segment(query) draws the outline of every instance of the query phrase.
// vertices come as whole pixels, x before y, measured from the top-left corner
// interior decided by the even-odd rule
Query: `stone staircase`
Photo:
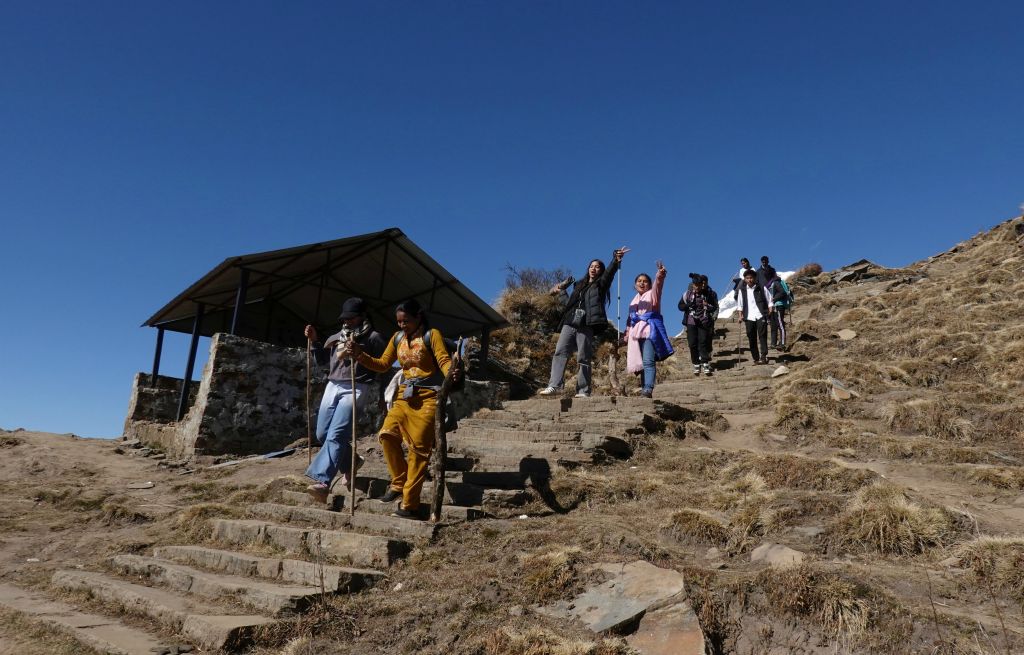
[[[374,499],[387,490],[389,477],[379,452],[369,452],[352,494],[338,484],[323,502],[302,491],[281,489],[271,501],[241,506],[246,518],[209,518],[209,538],[202,543],[161,545],[144,554],[118,554],[90,568],[55,571],[47,593],[0,586],[0,606],[16,609],[73,635],[100,652],[129,654],[144,653],[241,650],[254,643],[269,643],[324,595],[360,593],[386,577],[388,568],[409,554],[415,544],[425,548],[440,530],[453,529],[461,522],[485,519],[500,509],[524,504],[560,468],[594,465],[631,455],[634,443],[645,435],[699,417],[699,413],[658,399],[597,397],[585,399],[537,399],[507,402],[501,410],[480,411],[448,436],[449,452],[442,521],[438,524],[389,516],[396,506]],[[427,480],[422,497],[428,499],[437,481]]]

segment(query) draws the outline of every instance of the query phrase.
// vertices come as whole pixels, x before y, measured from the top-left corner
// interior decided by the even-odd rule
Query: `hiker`
[[[753,270],[748,259],[744,257],[740,259],[740,265],[741,267],[736,275],[732,280],[733,284],[733,297],[734,301],[738,301],[739,293],[743,285],[743,277],[746,270]]]
[[[420,495],[435,440],[435,417],[437,393],[452,364],[441,331],[431,328],[424,310],[416,300],[410,298],[396,307],[396,319],[399,329],[387,344],[381,356],[375,357],[355,344],[351,344],[351,352],[360,365],[377,372],[388,371],[397,358],[404,380],[397,388],[397,394],[379,432],[379,439],[391,478],[389,489],[379,500],[386,502],[401,501],[393,516],[419,519]],[[402,445],[404,441],[408,449],[408,461],[404,456]]]
[[[770,265],[768,256],[765,255],[760,258],[760,266],[756,272],[758,285],[762,287],[767,287],[776,274],[775,268]]]
[[[769,283],[768,288],[774,310],[770,323],[771,347],[775,349],[785,351],[786,347],[786,326],[785,321],[786,315],[792,304],[793,296],[788,284],[777,274]]]
[[[715,322],[719,306],[717,294],[708,284],[708,276],[691,272],[690,276],[692,283],[678,303],[679,310],[684,312],[683,323],[685,327],[694,375],[712,375],[711,356]]]
[[[566,364],[575,345],[579,367],[576,397],[590,397],[592,381],[591,364],[594,348],[594,336],[607,328],[608,324],[605,307],[610,303],[610,288],[624,255],[629,251],[629,247],[621,247],[613,252],[611,267],[606,267],[600,259],[594,259],[589,263],[587,273],[582,280],[577,281],[572,276],[551,288],[550,295],[562,294],[575,282],[572,294],[570,295],[559,324],[559,336],[552,361],[549,385],[538,393],[545,396],[561,392]]]
[[[352,383],[351,359],[343,351],[345,343],[354,342],[368,352],[378,355],[384,351],[384,340],[367,319],[365,303],[361,298],[353,297],[344,301],[339,319],[342,323],[342,330],[330,336],[321,346],[315,326],[307,325],[304,331],[319,365],[329,364],[328,381],[317,413],[316,438],[321,447],[305,472],[305,476],[315,481],[307,489],[313,494],[326,495],[333,479],[340,469],[345,469],[341,479],[346,487],[352,486],[348,473],[351,460],[353,401],[358,412],[364,408],[373,384],[379,382],[377,374],[361,365],[356,365],[354,389]],[[362,465],[363,459],[357,456],[357,469]]]
[[[755,365],[767,364],[767,322],[774,311],[771,298],[766,288],[757,282],[757,273],[751,269],[744,272],[744,286],[741,291],[738,306],[739,310],[737,321],[744,321],[749,345]]]
[[[641,273],[635,279],[634,286],[637,292],[629,305],[629,311],[624,335],[627,347],[627,372],[642,376],[642,385],[641,396],[652,398],[656,376],[656,362],[663,360],[674,353],[661,313],[661,296],[667,272],[661,260],[655,262],[657,271],[653,285],[649,274]]]

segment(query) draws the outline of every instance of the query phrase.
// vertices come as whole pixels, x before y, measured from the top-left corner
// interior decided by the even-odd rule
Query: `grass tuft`
[[[829,542],[832,547],[843,552],[871,551],[898,556],[908,556],[922,553],[934,547],[950,544],[960,531],[952,514],[944,508],[923,506],[910,500],[900,488],[882,483],[860,490],[845,511],[829,526]]]

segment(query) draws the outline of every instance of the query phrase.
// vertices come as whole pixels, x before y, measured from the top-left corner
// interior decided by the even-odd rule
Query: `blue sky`
[[[926,257],[1017,213],[1024,196],[1024,83],[1024,4],[1011,2],[707,2],[9,2],[0,3],[0,222],[4,268],[0,322],[0,426],[111,437],[120,433],[133,373],[150,367],[155,331],[137,326],[182,289],[227,257],[398,226],[485,299],[494,299],[504,282],[504,265],[582,268],[623,243],[633,248],[623,267],[630,280],[661,257],[669,268],[667,319],[679,320],[673,306],[689,270],[706,272],[721,289],[740,257],[768,254],[781,269],[817,260],[830,269],[864,256],[894,266]],[[161,372],[181,375],[188,336],[169,333]]]

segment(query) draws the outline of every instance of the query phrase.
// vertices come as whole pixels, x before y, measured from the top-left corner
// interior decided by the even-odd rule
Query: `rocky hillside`
[[[169,652],[192,648],[261,654],[420,653],[491,655],[606,655],[688,653],[1024,653],[1024,413],[1019,376],[1024,367],[1024,217],[1006,222],[935,257],[895,270],[865,262],[794,282],[798,298],[787,352],[771,352],[772,366],[751,366],[736,323],[720,322],[715,343],[715,374],[693,377],[683,346],[661,368],[654,401],[638,398],[530,399],[467,419],[450,440],[444,521],[437,525],[389,517],[376,499],[386,476],[371,436],[362,441],[368,460],[352,497],[340,491],[314,503],[301,492],[306,453],[218,468],[169,468],[159,454],[119,444],[24,432],[0,432],[0,652],[36,653],[116,652]],[[541,357],[509,350],[525,374]]]

